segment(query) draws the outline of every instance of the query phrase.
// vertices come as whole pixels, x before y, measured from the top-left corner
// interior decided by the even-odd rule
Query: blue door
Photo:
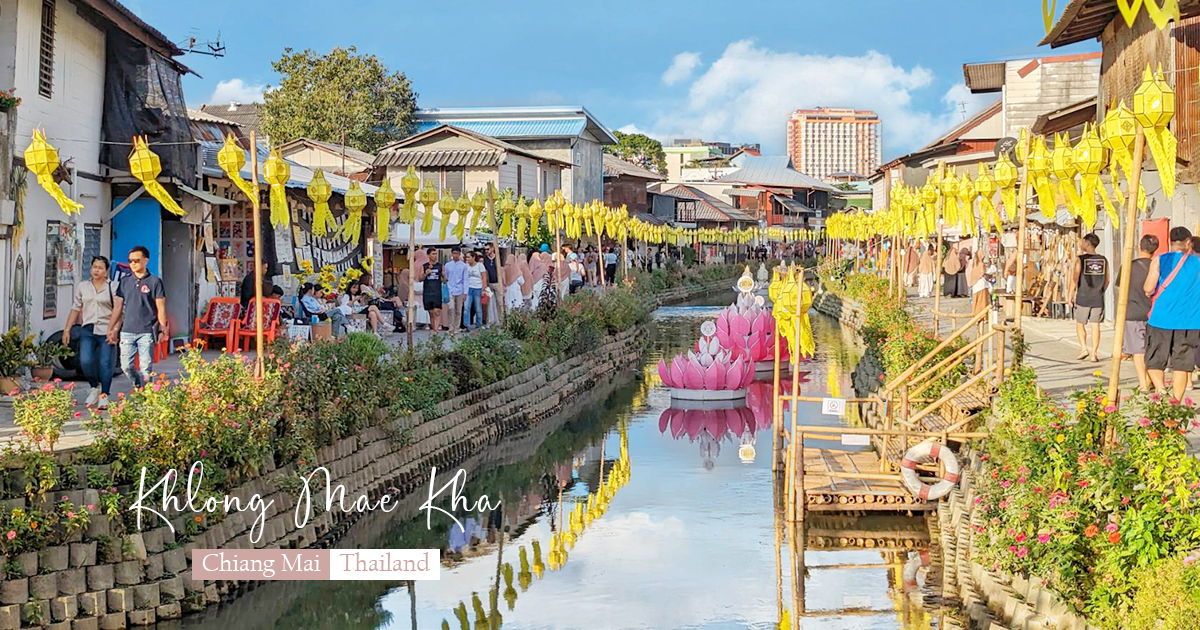
[[[126,262],[130,250],[140,244],[149,250],[149,262],[148,269],[152,274],[162,277],[160,263],[162,254],[161,231],[161,205],[153,199],[138,198],[134,200],[113,218],[111,225],[111,251],[114,264]],[[114,199],[114,207],[125,199]]]

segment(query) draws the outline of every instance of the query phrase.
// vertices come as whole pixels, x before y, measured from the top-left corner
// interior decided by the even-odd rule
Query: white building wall
[[[16,39],[0,43],[6,57],[11,49],[13,86],[23,102],[17,110],[17,131],[15,153],[22,156],[35,128],[41,128],[65,164],[69,159],[74,175],[74,184],[63,183],[64,192],[85,206],[81,214],[69,219],[31,174],[28,178],[24,209],[25,233],[19,242],[5,241],[3,285],[4,303],[9,303],[15,279],[11,272],[19,256],[24,262],[30,332],[49,332],[61,329],[69,312],[73,286],[52,284],[50,290],[57,299],[56,313],[51,317],[43,317],[46,285],[46,234],[48,221],[73,221],[82,258],[85,223],[102,224],[111,206],[110,185],[93,179],[98,177],[105,63],[105,34],[77,13],[75,4],[67,0],[56,1],[53,89],[50,98],[38,94],[39,60],[42,0],[0,0],[0,16],[16,16]],[[77,281],[86,276],[85,261],[75,260]],[[101,254],[109,255],[107,227],[102,232]],[[6,308],[0,318],[3,328],[18,322],[9,321],[10,309]]]

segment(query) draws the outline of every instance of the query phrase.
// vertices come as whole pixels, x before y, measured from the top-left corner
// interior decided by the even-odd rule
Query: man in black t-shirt
[[[107,337],[110,344],[119,344],[121,369],[131,380],[135,387],[142,387],[149,381],[153,347],[156,341],[165,342],[168,337],[165,292],[161,279],[149,273],[147,268],[149,253],[146,247],[136,246],[130,251],[128,261],[132,274],[122,279],[115,294],[113,310]],[[133,358],[136,351],[138,359],[138,369],[133,369]]]
[[[1146,235],[1141,238],[1137,259],[1132,260],[1130,286],[1128,294],[1127,312],[1122,345],[1123,354],[1131,356],[1137,373],[1140,391],[1145,392],[1150,390],[1151,382],[1148,376],[1145,360],[1146,344],[1146,327],[1152,301],[1143,288],[1148,274],[1152,258],[1159,245],[1159,239],[1153,235]]]
[[[1081,360],[1086,358],[1093,362],[1098,362],[1100,324],[1104,318],[1104,296],[1109,284],[1109,270],[1107,258],[1096,253],[1096,248],[1099,244],[1099,238],[1092,232],[1084,236],[1080,243],[1081,251],[1075,262],[1069,301],[1074,310],[1080,354],[1077,358]],[[1091,333],[1091,344],[1087,343],[1089,329]]]
[[[441,319],[441,312],[443,304],[442,298],[443,268],[439,260],[438,250],[430,246],[427,251],[429,259],[421,271],[418,280],[423,282],[423,306],[429,314],[431,331],[443,330]]]

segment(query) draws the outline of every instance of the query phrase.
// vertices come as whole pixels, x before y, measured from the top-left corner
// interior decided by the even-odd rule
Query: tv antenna
[[[967,112],[966,105],[967,105],[966,101],[959,101],[958,104],[960,112],[964,121],[967,119]]]
[[[221,39],[219,30],[214,40],[201,41],[195,36],[190,36],[183,40],[179,45],[185,53],[194,54],[200,54],[219,58],[224,56],[226,48]]]

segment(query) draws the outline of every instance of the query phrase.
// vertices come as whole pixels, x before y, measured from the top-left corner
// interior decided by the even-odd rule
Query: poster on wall
[[[43,319],[50,319],[55,318],[57,314],[58,274],[59,229],[60,221],[47,221],[45,252],[43,301]]]
[[[75,226],[68,223],[60,223],[58,227],[57,278],[57,285],[71,286],[75,284],[77,263],[79,256],[79,244]]]

